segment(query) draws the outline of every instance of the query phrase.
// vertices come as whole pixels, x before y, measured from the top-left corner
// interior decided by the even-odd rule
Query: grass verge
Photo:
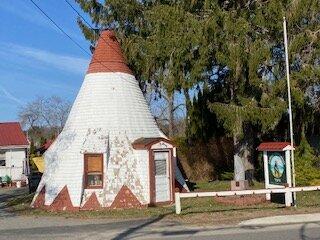
[[[151,207],[143,209],[110,210],[94,211],[64,212],[52,212],[36,209],[31,209],[29,205],[34,194],[26,194],[9,200],[8,204],[14,212],[25,215],[38,216],[59,216],[69,218],[102,218],[118,220],[159,217],[190,224],[204,225],[233,224],[248,219],[268,216],[294,214],[320,212],[320,192],[302,192],[297,194],[297,198],[298,208],[285,208],[284,205],[266,202],[253,205],[239,206],[231,204],[227,204],[218,202],[212,197],[181,199],[182,211],[180,215],[176,215],[174,206]],[[225,181],[207,183],[203,182],[197,184],[198,188],[196,191],[217,191],[228,190],[230,182]],[[260,188],[264,185],[256,182],[254,188]]]

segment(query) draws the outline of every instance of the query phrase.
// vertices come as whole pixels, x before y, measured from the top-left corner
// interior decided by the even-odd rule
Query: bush
[[[316,165],[317,160],[318,162],[318,158],[315,154],[313,149],[309,144],[305,138],[304,137],[300,143],[300,146],[297,148],[295,156],[295,161],[296,179],[297,185],[305,185],[303,186],[318,184],[316,183],[320,183],[320,172]]]
[[[10,184],[12,181],[11,177],[7,175],[6,175],[2,178],[2,182],[4,182]]]

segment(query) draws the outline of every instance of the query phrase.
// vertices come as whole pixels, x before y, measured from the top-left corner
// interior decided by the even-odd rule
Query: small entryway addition
[[[170,140],[163,138],[140,138],[133,142],[133,147],[137,150],[143,151],[147,151],[149,156],[149,173],[150,195],[150,204],[167,203],[173,202],[174,198],[175,180],[176,152],[176,148]]]

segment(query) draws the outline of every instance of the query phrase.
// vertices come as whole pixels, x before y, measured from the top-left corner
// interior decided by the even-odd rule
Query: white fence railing
[[[196,192],[182,193],[176,192],[175,195],[175,202],[176,214],[180,214],[181,212],[181,198],[186,198],[207,197],[212,197],[233,196],[254,195],[263,194],[284,193],[287,195],[294,192],[311,191],[315,191],[320,190],[320,186],[309,186],[307,187],[289,187],[283,188],[265,189],[249,190],[229,191],[207,192]],[[286,206],[291,206],[287,204],[286,204]]]

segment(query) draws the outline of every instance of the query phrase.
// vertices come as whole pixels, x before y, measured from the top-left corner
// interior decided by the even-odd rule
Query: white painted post
[[[181,212],[181,207],[180,194],[179,192],[175,192],[175,204],[176,214],[180,214]]]
[[[267,151],[263,151],[263,156],[264,166],[264,170],[265,184],[265,188],[268,189],[269,187],[269,175],[268,162]],[[271,200],[271,194],[267,193],[266,195],[266,199],[267,201]]]
[[[290,150],[286,150],[288,151],[285,151],[285,155],[286,169],[286,175],[288,187],[292,187],[291,172]],[[292,198],[293,193],[291,192],[286,192],[285,195],[286,206],[291,206],[293,202],[293,196]]]
[[[292,201],[292,193],[288,187],[287,186],[285,190],[287,190],[285,193],[285,206],[287,207],[291,207]]]

